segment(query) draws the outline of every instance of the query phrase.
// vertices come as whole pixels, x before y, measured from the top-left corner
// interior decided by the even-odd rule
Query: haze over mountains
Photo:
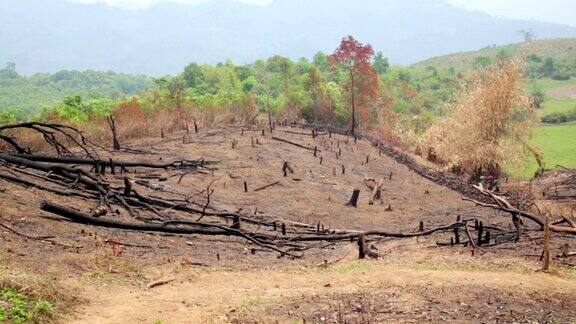
[[[254,6],[231,0],[219,0],[193,5],[164,2],[150,8],[134,11],[98,4],[85,4],[69,2],[65,0],[0,0],[0,65],[8,61],[15,62],[20,73],[52,72],[62,69],[93,69],[154,75],[175,74],[190,62],[213,63],[231,59],[236,62],[244,63],[277,54],[294,58],[311,57],[319,50],[331,53],[343,36],[350,34],[384,52],[394,64],[408,64],[434,56],[520,41],[518,30],[533,30],[538,38],[553,37],[576,37],[576,27],[557,24],[496,18],[480,12],[467,11],[438,0],[277,0],[266,6]]]

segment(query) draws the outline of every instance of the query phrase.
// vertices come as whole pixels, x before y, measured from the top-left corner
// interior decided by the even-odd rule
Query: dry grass
[[[147,107],[137,98],[132,98],[119,104],[111,112],[111,116],[114,120],[117,130],[117,136],[120,143],[145,137],[158,136],[162,133],[166,135],[189,128],[193,131],[194,122],[203,127],[212,127],[233,124],[252,124],[259,111],[254,98],[247,97],[240,102],[232,102],[223,106],[200,109],[196,107],[185,107],[181,106],[171,107]],[[72,126],[82,131],[85,136],[95,143],[107,146],[112,144],[112,133],[105,117],[91,116],[89,122],[76,123],[64,119],[56,114],[45,116],[43,122],[64,124]],[[14,137],[24,148],[29,148],[33,151],[50,150],[49,144],[35,130],[25,130],[10,130],[3,134]],[[12,146],[0,140],[0,150],[13,150]],[[57,139],[62,143],[72,144],[68,139],[55,133]]]
[[[522,78],[519,64],[512,60],[506,60],[498,63],[491,67],[474,73],[460,92],[449,116],[432,127],[425,133],[421,143],[423,153],[431,160],[443,164],[450,169],[474,178],[487,173],[497,175],[501,174],[501,168],[504,163],[519,162],[524,153],[524,143],[536,122],[535,114],[527,97],[522,90]]]

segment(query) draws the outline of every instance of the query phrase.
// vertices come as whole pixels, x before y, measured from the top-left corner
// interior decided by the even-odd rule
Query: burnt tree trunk
[[[359,189],[355,189],[353,192],[352,196],[350,200],[346,205],[346,206],[357,207],[357,205],[359,197],[360,191]]]
[[[359,235],[358,240],[359,259],[365,259],[366,257],[366,247],[365,234],[363,233]]]
[[[115,122],[112,116],[108,116],[107,119],[108,124],[111,130],[113,138],[113,149],[116,150],[120,150],[121,148],[120,144],[117,137],[117,131],[116,127]]]

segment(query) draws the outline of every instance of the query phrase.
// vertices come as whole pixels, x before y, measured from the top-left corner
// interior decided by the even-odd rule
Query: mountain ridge
[[[93,69],[152,75],[175,74],[190,62],[215,63],[230,59],[241,64],[277,54],[288,56],[292,58],[311,57],[319,50],[330,52],[337,46],[341,38],[350,34],[382,51],[396,64],[411,64],[427,58],[455,52],[475,50],[492,44],[503,45],[519,40],[518,29],[533,29],[539,37],[576,37],[576,27],[558,24],[496,18],[480,12],[468,11],[439,0],[409,0],[401,2],[388,0],[361,0],[353,2],[342,0],[324,0],[308,1],[276,0],[266,6],[258,6],[227,0],[220,0],[191,5],[163,2],[146,9],[132,10],[111,7],[100,3],[92,4],[75,3],[62,0],[3,0],[0,4],[0,42],[4,44],[0,56],[0,62],[14,61],[21,73],[52,72],[62,69]]]

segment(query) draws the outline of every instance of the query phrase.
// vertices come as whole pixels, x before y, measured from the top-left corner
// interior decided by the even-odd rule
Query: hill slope
[[[346,0],[277,0],[265,7],[248,5],[230,0],[217,0],[196,5],[189,5],[165,2],[148,9],[133,11],[110,7],[102,4],[82,4],[59,0],[3,0],[0,4],[0,42],[3,46],[0,56],[0,61],[14,61],[23,73],[50,72],[62,69],[94,69],[158,75],[177,72],[186,64],[192,61],[212,63],[229,59],[246,62],[276,54],[286,55],[295,58],[304,56],[311,57],[317,50],[332,51],[344,35],[353,34],[361,41],[372,43],[378,50],[382,50],[394,63],[407,64],[432,56],[473,49],[492,44],[507,44],[519,39],[517,31],[521,29],[531,29],[540,37],[576,37],[576,27],[555,24],[495,18],[483,13],[468,11],[448,4],[442,0],[364,0],[351,2]]]
[[[432,58],[416,63],[415,66],[434,66],[444,68],[452,68],[459,70],[472,68],[477,58],[482,56],[486,57],[495,58],[499,52],[503,51],[508,55],[512,55],[527,56],[533,54],[543,58],[553,58],[562,60],[567,57],[576,55],[576,38],[562,38],[558,39],[545,39],[539,40],[529,43],[519,43],[501,46],[494,46],[486,47],[476,51],[455,53]]]
[[[29,76],[20,76],[16,71],[6,68],[0,70],[0,122],[5,121],[1,115],[8,109],[15,109],[22,118],[38,112],[43,108],[55,105],[67,96],[79,95],[85,98],[104,98],[115,99],[136,94],[149,87],[153,80],[147,76],[122,74],[112,72],[90,71],[68,71],[64,70],[53,74],[36,74]]]

